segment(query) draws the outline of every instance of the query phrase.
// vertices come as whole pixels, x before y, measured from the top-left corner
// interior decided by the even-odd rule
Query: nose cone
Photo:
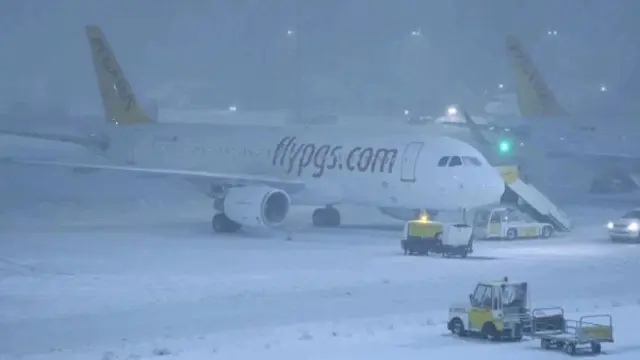
[[[476,202],[473,206],[477,207],[500,203],[501,198],[505,191],[505,183],[499,172],[494,168],[488,168],[482,179],[478,181],[478,194],[474,197]]]

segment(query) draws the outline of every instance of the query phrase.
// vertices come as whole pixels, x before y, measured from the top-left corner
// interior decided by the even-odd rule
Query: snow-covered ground
[[[564,207],[578,226],[572,234],[546,240],[477,243],[475,255],[467,260],[403,256],[400,250],[398,223],[370,209],[342,207],[346,225],[343,229],[321,230],[309,228],[309,209],[297,209],[290,222],[294,232],[292,241],[286,241],[284,232],[223,236],[210,234],[211,203],[183,183],[110,174],[76,174],[68,171],[0,165],[0,359],[150,359],[165,356],[178,359],[360,359],[473,357],[481,360],[502,351],[517,359],[568,356],[550,352],[543,356],[536,340],[512,344],[493,344],[456,339],[447,334],[445,323],[449,303],[463,301],[478,281],[508,277],[529,282],[534,306],[563,305],[571,313],[613,313],[616,343],[602,346],[609,359],[636,359],[640,354],[640,340],[633,334],[640,315],[640,289],[635,285],[640,269],[640,246],[633,244],[610,244],[602,226],[607,219],[620,214],[626,207]],[[51,155],[52,150],[43,146],[43,155]]]

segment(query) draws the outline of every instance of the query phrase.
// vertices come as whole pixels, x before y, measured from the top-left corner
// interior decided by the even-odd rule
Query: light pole
[[[288,28],[285,34],[287,45],[286,53],[287,60],[285,63],[288,81],[287,87],[288,97],[288,103],[290,114],[294,121],[298,121],[302,115],[301,104],[301,96],[302,84],[299,54],[299,35],[295,28]]]
[[[408,88],[410,92],[409,96],[411,109],[414,114],[423,115],[425,96],[425,89],[427,82],[424,81],[424,69],[426,65],[425,46],[425,41],[423,32],[421,28],[416,28],[410,32],[407,44],[408,52],[404,54],[409,57],[407,63],[406,75],[405,79],[409,84]]]

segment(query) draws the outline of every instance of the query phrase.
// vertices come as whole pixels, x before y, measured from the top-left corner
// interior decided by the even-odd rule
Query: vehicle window
[[[448,156],[443,156],[439,161],[437,166],[439,167],[443,167],[447,165],[448,162],[450,157]]]
[[[486,289],[482,305],[485,308],[490,308],[492,307],[493,289],[492,287],[488,287],[487,285]]]
[[[488,215],[490,215],[486,212],[479,212],[477,217],[476,218],[476,225],[480,226],[486,224],[488,220]]]
[[[448,165],[449,167],[460,166],[462,165],[462,161],[460,157],[458,156],[455,156],[451,157],[451,160]]]
[[[501,221],[501,214],[497,212],[494,212],[491,217],[490,222],[493,223],[500,223]]]
[[[491,300],[492,298],[492,288],[488,286],[484,285],[478,285],[475,292],[473,296],[473,305],[475,306],[487,308],[491,308],[492,304]]]
[[[475,290],[472,301],[474,306],[479,306],[482,302],[483,301],[485,292],[487,287],[484,285],[478,285]]]
[[[521,284],[513,284],[502,288],[502,294],[501,294],[503,306],[506,307],[522,307],[526,306],[526,283]]]
[[[640,210],[634,210],[625,214],[622,218],[629,219],[640,219]]]
[[[480,160],[478,158],[474,157],[467,156],[463,156],[462,159],[464,165],[479,166],[483,165],[482,164]]]

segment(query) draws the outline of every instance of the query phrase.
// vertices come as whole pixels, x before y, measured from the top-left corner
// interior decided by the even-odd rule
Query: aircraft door
[[[419,157],[422,150],[424,146],[424,142],[412,142],[405,146],[402,162],[401,171],[401,181],[406,182],[416,182],[416,169]]]

